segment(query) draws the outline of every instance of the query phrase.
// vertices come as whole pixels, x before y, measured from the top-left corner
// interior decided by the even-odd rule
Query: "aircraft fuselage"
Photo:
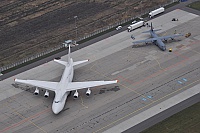
[[[167,50],[166,49],[166,46],[161,39],[157,39],[155,42],[155,46],[156,45],[163,51]],[[158,38],[157,34],[153,31],[150,31],[151,36],[154,38]]]
[[[71,64],[67,67],[65,67],[65,69],[60,81],[57,88],[55,92],[55,97],[53,101],[52,108],[52,112],[53,110],[54,114],[58,114],[61,110],[62,111],[65,105],[67,97],[68,96],[70,92],[68,91],[66,91],[68,83],[71,82],[72,82],[74,71],[73,66],[73,62],[72,57],[70,61],[72,63],[68,63]]]

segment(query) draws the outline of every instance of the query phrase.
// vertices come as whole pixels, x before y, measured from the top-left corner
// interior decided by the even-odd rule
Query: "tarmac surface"
[[[182,110],[198,102],[200,98],[200,88],[199,90],[200,84],[198,84],[170,98],[142,112],[119,124],[118,125],[111,128],[104,132],[103,133],[127,133],[138,133],[157,123]],[[168,128],[168,126],[166,126],[166,131]]]
[[[149,38],[149,34],[141,34],[142,31],[150,30],[148,27],[143,27],[130,33],[125,31],[88,46],[72,53],[72,57],[74,61],[86,59],[90,58],[90,62],[79,66],[75,68],[75,74],[74,81],[105,80],[111,80],[118,79],[120,83],[92,88],[92,93],[90,97],[85,96],[85,89],[79,91],[80,96],[75,101],[72,96],[68,98],[64,109],[59,115],[54,115],[51,110],[51,105],[55,94],[51,93],[49,98],[43,98],[44,90],[41,89],[39,96],[33,95],[34,87],[14,84],[13,78],[59,81],[64,67],[51,61],[39,66],[4,80],[0,82],[1,89],[0,92],[0,132],[3,133],[22,133],[31,132],[36,133],[40,132],[57,133],[61,133],[94,132],[92,133],[102,132],[156,105],[161,102],[182,92],[200,83],[200,32],[198,27],[200,27],[200,17],[196,15],[178,9],[151,20],[155,29],[163,29],[157,34],[162,35],[169,35],[175,32],[184,34],[189,32],[193,33],[190,38],[181,37],[173,41],[167,41],[167,49],[172,48],[172,52],[162,51],[157,47],[153,45],[138,45],[132,48],[132,40],[129,36],[134,35],[136,39],[133,41]],[[174,17],[179,19],[179,21],[170,21]],[[62,60],[66,59],[65,55]]]

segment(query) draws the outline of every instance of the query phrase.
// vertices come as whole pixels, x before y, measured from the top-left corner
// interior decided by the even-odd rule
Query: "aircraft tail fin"
[[[151,28],[151,29],[147,31],[141,32],[144,33],[148,33],[155,30],[153,30],[152,21],[150,26]]]
[[[71,62],[70,59],[71,61],[70,52],[71,54],[70,44],[69,47],[67,48],[69,48],[67,57],[67,61],[62,61],[55,59],[54,60],[54,61],[67,67]]]
[[[152,21],[151,24],[151,31],[153,31]]]
[[[154,30],[152,23],[152,21],[150,27],[152,28],[148,31],[141,32],[144,33],[148,33],[152,31],[153,32],[160,31],[162,29],[158,29]]]
[[[158,29],[154,30],[154,28],[152,24],[152,21],[151,24],[151,31],[157,32],[155,31],[160,31],[162,29]]]
[[[70,62],[71,56],[70,58],[71,48],[70,50],[71,46],[69,44],[68,49],[67,61],[69,65],[71,61]]]

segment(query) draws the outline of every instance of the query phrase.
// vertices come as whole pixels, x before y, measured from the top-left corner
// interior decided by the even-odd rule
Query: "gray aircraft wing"
[[[176,37],[183,36],[183,34],[177,34],[173,35],[165,36],[160,37],[147,39],[133,42],[133,44],[146,43],[152,42],[151,43],[159,39],[162,40],[166,40],[170,38],[173,39]]]
[[[172,39],[176,37],[183,36],[183,34],[174,34],[176,35],[172,35],[166,36],[158,37],[158,39],[165,40],[172,38],[170,39]]]
[[[133,42],[133,44],[146,43],[152,42],[151,43],[157,40],[157,38],[149,38],[151,39],[147,39]]]

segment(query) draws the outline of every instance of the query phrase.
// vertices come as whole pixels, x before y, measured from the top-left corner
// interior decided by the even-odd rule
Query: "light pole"
[[[76,31],[75,40],[75,44],[76,46],[77,36],[77,16],[74,16],[75,22],[75,33]]]
[[[141,17],[142,15],[142,3],[141,5],[142,1],[142,0],[140,2],[140,11],[141,9],[140,13],[141,11]]]

